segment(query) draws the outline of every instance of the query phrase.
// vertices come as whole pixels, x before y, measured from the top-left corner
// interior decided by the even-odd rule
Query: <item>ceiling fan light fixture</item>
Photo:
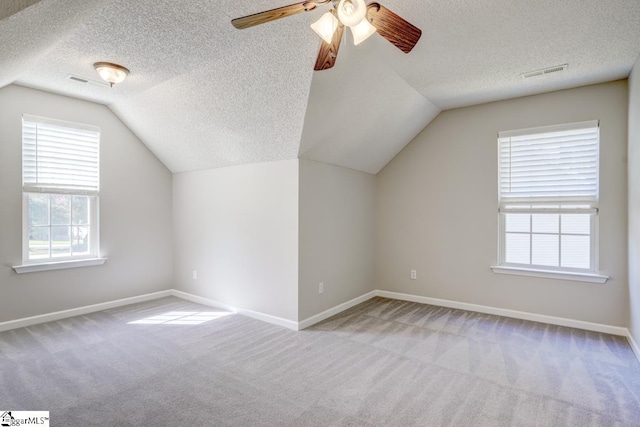
[[[390,10],[380,4],[375,0],[366,4],[364,0],[304,0],[296,3],[233,19],[231,23],[236,29],[244,29],[316,9],[318,6],[332,4],[331,12],[338,21],[337,29],[334,21],[329,17],[325,17],[311,26],[323,39],[314,67],[315,71],[326,70],[334,66],[346,26],[351,27],[355,45],[359,44],[376,32],[396,47],[406,54],[410,53],[420,39],[422,34],[421,30]],[[322,28],[325,21],[328,29]]]
[[[360,23],[355,26],[350,27],[353,36],[354,42],[354,46],[359,44],[368,38],[377,31],[375,27],[366,19],[363,19]]]
[[[337,8],[338,18],[345,26],[352,27],[361,23],[365,18],[367,11],[367,7],[364,0],[340,0]]]
[[[117,64],[106,62],[97,62],[93,64],[96,71],[100,76],[104,80],[109,83],[112,88],[114,84],[122,82],[129,74],[129,70],[122,66]]]
[[[327,43],[331,44],[333,36],[337,28],[339,23],[338,19],[334,16],[332,12],[327,12],[317,21],[311,24],[311,28]]]

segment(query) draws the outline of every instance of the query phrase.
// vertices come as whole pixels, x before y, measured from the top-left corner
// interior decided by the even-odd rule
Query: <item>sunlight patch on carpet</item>
[[[156,325],[161,324],[186,325],[196,325],[208,322],[228,315],[233,313],[223,311],[205,312],[195,312],[173,311],[163,314],[153,316],[130,322],[127,324],[152,324]]]

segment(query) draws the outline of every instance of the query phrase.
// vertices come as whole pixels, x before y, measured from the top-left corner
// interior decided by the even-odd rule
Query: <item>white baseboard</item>
[[[372,291],[298,322],[267,314],[235,307],[213,300],[173,289],[96,304],[4,322],[0,322],[0,332],[9,330],[86,314],[122,306],[165,297],[173,296],[200,304],[225,310],[244,315],[255,319],[287,328],[295,331],[304,329],[348,309],[377,296],[386,298],[420,303],[489,314],[587,330],[626,337],[640,363],[640,347],[627,328],[594,323],[513,310],[440,299],[394,292],[377,290]]]
[[[636,341],[635,340],[631,333],[631,331],[627,330],[627,339],[639,363],[640,363],[640,347]]]
[[[301,330],[361,303],[376,296],[376,291],[372,291],[360,296],[301,321],[297,322],[279,317],[263,313],[231,306],[217,301],[176,290],[171,290],[173,296],[211,307],[219,308],[269,323],[284,327],[296,331]]]
[[[287,328],[295,331],[299,330],[298,326],[298,322],[279,317],[266,314],[249,310],[243,309],[238,309],[237,313],[244,315],[251,318],[269,323]]]
[[[317,314],[306,319],[302,321],[298,322],[298,330],[301,330],[311,326],[324,320],[339,313],[357,305],[370,299],[376,296],[376,291],[372,291],[365,294],[355,298],[351,300]]]
[[[239,308],[213,300],[176,290],[172,290],[170,295],[207,306],[218,308],[244,315],[251,318],[284,327],[296,331],[298,330],[298,322],[267,314],[245,309]]]
[[[628,332],[627,328],[564,318],[532,313],[467,303],[400,293],[387,291],[376,291],[377,296],[393,299],[408,301],[451,308],[489,314],[556,325],[622,336],[628,336]]]
[[[171,295],[179,298],[193,302],[207,306],[221,309],[235,313],[237,312],[236,308],[226,304],[210,299],[198,296],[178,290],[172,289],[170,291]]]
[[[142,302],[165,297],[171,296],[171,290],[167,290],[158,292],[101,303],[81,307],[60,311],[24,318],[4,322],[0,322],[0,332],[9,330],[62,319],[86,314],[105,310],[126,305]]]

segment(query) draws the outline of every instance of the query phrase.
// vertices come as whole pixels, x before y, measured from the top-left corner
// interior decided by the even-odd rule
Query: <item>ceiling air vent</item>
[[[67,79],[77,83],[93,85],[94,86],[105,87],[109,87],[109,85],[105,83],[88,79],[73,75],[67,75],[66,78]]]
[[[565,64],[561,65],[550,67],[543,69],[532,71],[521,74],[522,78],[528,78],[546,75],[552,73],[560,72],[565,70],[568,68],[568,64]]]
[[[83,83],[88,83],[88,80],[78,77],[70,75],[67,79],[77,81]]]

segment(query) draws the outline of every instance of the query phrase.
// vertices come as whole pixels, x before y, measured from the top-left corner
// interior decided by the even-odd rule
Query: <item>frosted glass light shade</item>
[[[102,79],[104,80],[112,86],[117,83],[123,82],[129,73],[128,69],[117,64],[110,63],[106,62],[98,62],[93,65],[95,69]]]
[[[354,40],[354,45],[358,45],[369,37],[376,32],[376,28],[372,25],[371,25],[367,19],[363,19],[360,23],[355,26],[350,27]]]
[[[317,21],[312,24],[311,23],[311,27],[326,43],[331,44],[333,35],[337,28],[339,23],[338,19],[330,12],[327,12]]]
[[[366,16],[367,8],[364,0],[340,0],[337,8],[338,18],[345,26],[352,27],[359,24]]]

